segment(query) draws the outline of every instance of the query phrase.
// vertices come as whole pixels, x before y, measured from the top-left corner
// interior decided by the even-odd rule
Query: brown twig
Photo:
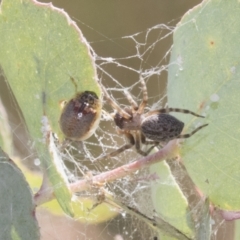
[[[135,161],[130,163],[106,172],[104,172],[92,177],[90,182],[89,179],[84,179],[77,181],[74,183],[69,184],[69,188],[72,193],[85,191],[90,190],[93,184],[105,184],[124,177],[136,171],[144,168],[155,163],[160,162],[166,159],[171,157],[176,156],[176,152],[178,148],[177,139],[169,142],[166,146],[155,153],[139,159]],[[36,194],[34,198],[36,205],[40,205],[54,198],[53,191],[45,191],[44,189],[40,189],[38,193]]]

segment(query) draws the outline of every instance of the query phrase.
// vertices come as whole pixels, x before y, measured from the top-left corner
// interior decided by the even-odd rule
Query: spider
[[[130,107],[121,108],[110,96],[104,87],[102,87],[105,98],[115,111],[113,118],[115,123],[118,128],[118,133],[125,135],[129,142],[118,149],[98,159],[106,158],[115,156],[128,149],[135,146],[137,152],[144,156],[148,155],[154,147],[162,143],[166,143],[174,139],[184,138],[188,138],[204,127],[206,127],[208,124],[201,125],[191,132],[186,134],[181,134],[184,127],[184,123],[168,113],[171,112],[177,112],[194,115],[194,116],[204,118],[204,116],[199,115],[191,111],[185,109],[173,108],[164,108],[150,111],[145,113],[144,111],[148,101],[148,95],[146,85],[144,79],[140,78],[141,85],[143,98],[139,105],[135,102],[130,93],[124,91],[126,97],[130,104]],[[148,150],[144,151],[140,148],[142,144],[152,145]]]

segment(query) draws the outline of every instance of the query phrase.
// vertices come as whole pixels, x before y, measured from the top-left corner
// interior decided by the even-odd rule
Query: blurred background
[[[122,59],[125,66],[136,69],[147,69],[153,66],[158,66],[167,65],[169,60],[169,55],[165,54],[171,49],[172,41],[171,29],[167,29],[169,27],[174,27],[180,20],[183,15],[190,9],[202,1],[196,0],[135,0],[130,1],[116,0],[101,0],[97,1],[85,0],[53,0],[52,3],[55,7],[63,8],[68,14],[77,24],[96,54],[101,57],[110,57]],[[130,223],[133,219],[127,219],[120,216],[106,223],[91,226],[77,222],[63,216],[55,216],[44,209],[38,212],[38,218],[40,222],[42,240],[91,239],[108,240],[135,239],[147,239],[146,236],[150,236],[147,229],[142,237],[137,234],[132,233],[137,231],[132,224],[126,224],[126,221]],[[11,124],[14,128],[15,138],[15,151],[22,159],[26,159],[30,162],[33,160],[29,157],[31,154],[24,143],[27,135],[23,124],[19,124],[20,121],[18,112],[5,85],[2,85],[0,90],[3,103],[8,106],[8,112]],[[150,97],[149,102],[150,106],[165,95],[166,91],[167,71],[166,70],[148,80],[147,84],[148,92]],[[133,86],[138,80],[139,76],[132,71],[125,70],[115,66],[107,65],[103,67],[105,71],[116,78],[120,85],[127,86]],[[152,44],[159,38],[159,42],[153,48],[150,54],[145,55],[141,58],[127,58],[136,54],[136,38],[139,44],[141,42]],[[217,233],[216,239],[231,239],[231,233],[228,231],[232,229],[232,224],[225,224]],[[106,74],[99,72],[100,77],[105,86],[112,87],[116,87]],[[162,25],[161,30],[153,31],[149,34],[146,41],[147,30],[160,24],[165,24],[166,28]],[[138,96],[139,86],[132,89],[135,96]],[[121,238],[122,231],[129,233],[129,237]],[[140,34],[133,38],[123,38],[126,36],[131,36],[136,33]],[[136,227],[140,229],[143,228],[140,222]],[[49,1],[40,1],[46,3]]]

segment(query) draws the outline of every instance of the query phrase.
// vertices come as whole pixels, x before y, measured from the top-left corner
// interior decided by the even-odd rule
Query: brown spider
[[[123,109],[110,97],[106,89],[102,88],[106,99],[108,102],[116,112],[113,117],[114,121],[118,128],[118,132],[125,135],[129,142],[118,149],[104,156],[99,158],[99,159],[116,156],[118,154],[130,148],[135,145],[136,149],[138,153],[144,156],[148,155],[154,147],[162,143],[166,143],[173,139],[184,138],[188,138],[190,137],[202,128],[209,124],[205,124],[200,126],[190,133],[186,134],[181,134],[185,124],[173,116],[168,114],[170,112],[179,112],[187,114],[191,114],[195,116],[204,118],[204,116],[199,115],[191,111],[185,109],[171,108],[165,108],[151,111],[144,113],[145,108],[148,100],[148,95],[146,86],[145,82],[141,77],[140,81],[142,86],[143,99],[139,106],[137,104],[129,93],[125,91],[125,94],[131,106]],[[146,151],[141,150],[141,144],[148,144],[153,145]]]

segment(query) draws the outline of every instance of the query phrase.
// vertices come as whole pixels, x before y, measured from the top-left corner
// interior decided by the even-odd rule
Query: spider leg
[[[129,142],[129,143],[126,144],[114,151],[110,153],[105,155],[102,157],[97,158],[96,161],[97,161],[113,157],[121,153],[126,150],[131,148],[134,144],[135,146],[135,141],[133,135],[129,133],[125,133],[127,132],[123,133],[127,138]]]
[[[111,105],[113,109],[117,110],[117,111],[120,115],[126,119],[130,119],[132,117],[124,110],[111,98],[106,89],[102,86],[102,90],[104,94],[104,96],[109,104]]]
[[[178,112],[188,114],[190,114],[198,117],[205,118],[204,116],[197,114],[191,111],[186,109],[172,108],[164,108],[162,109],[154,110],[147,113],[145,116],[148,117],[148,116],[160,113]]]
[[[153,141],[146,141],[144,135],[139,133],[136,133],[136,137],[135,142],[136,151],[141,155],[143,156],[147,156],[152,150],[155,146],[159,144],[159,142]],[[153,144],[153,146],[152,146],[146,151],[141,150],[141,148],[140,143],[142,142],[143,144],[150,143],[148,144]]]
[[[154,145],[150,147],[146,152],[146,157],[154,148],[158,145]]]
[[[154,148],[158,146],[164,147],[163,146],[160,142],[159,142],[148,140],[143,144],[148,145],[152,145],[152,146],[148,148],[146,152],[147,154],[145,155],[148,155],[153,149]]]
[[[134,112],[138,110],[138,105],[137,104],[131,95],[126,89],[124,92],[124,94],[126,97],[129,103],[131,104],[132,112]]]
[[[146,138],[142,133],[141,136],[141,140],[142,144],[147,145],[152,145],[156,146],[160,144],[161,143],[156,141],[150,140],[146,140]]]
[[[141,114],[143,113],[145,107],[146,107],[148,100],[148,96],[146,84],[143,78],[141,76],[140,78],[140,82],[142,86],[142,90],[143,96],[142,102],[140,104],[138,109],[138,113]]]
[[[153,149],[154,148],[159,145],[163,146],[160,144],[161,143],[156,141],[150,140],[146,140],[145,136],[142,134],[141,133],[141,138],[142,144],[149,145],[154,145],[149,148],[147,149],[149,150],[145,151],[146,155],[147,156]]]
[[[201,126],[200,126],[190,133],[186,134],[181,134],[175,138],[189,138],[190,137],[198,131],[203,128],[207,126],[209,124],[205,124]]]
[[[137,152],[140,154],[144,156],[146,156],[146,153],[145,152],[141,150],[141,137],[139,133],[140,132],[136,132],[135,147]]]

